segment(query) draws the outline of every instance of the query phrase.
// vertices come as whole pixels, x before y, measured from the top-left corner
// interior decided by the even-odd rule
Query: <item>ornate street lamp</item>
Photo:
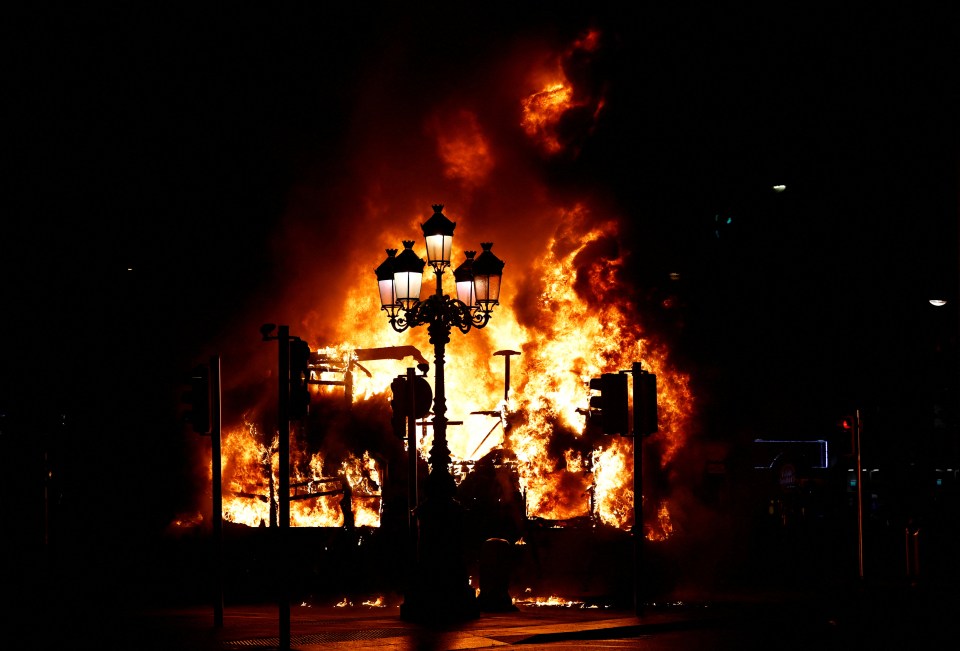
[[[424,262],[412,251],[413,241],[403,241],[404,249],[394,260],[393,265],[394,275],[394,294],[396,302],[404,310],[409,310],[419,302]]]
[[[458,267],[454,271],[454,275],[456,286],[458,300],[472,308],[477,306],[474,288],[474,279],[472,265],[476,251],[465,251],[465,261]]]
[[[455,224],[442,214],[443,204],[437,204],[431,217],[421,225],[427,248],[427,260],[436,274],[436,292],[422,301],[419,297],[425,261],[412,252],[413,241],[403,241],[404,249],[398,256],[395,249],[387,249],[387,258],[376,270],[382,307],[395,331],[400,332],[425,324],[435,351],[434,417],[432,421],[434,436],[429,455],[430,471],[426,484],[426,498],[416,509],[420,530],[420,555],[416,585],[409,586],[400,614],[404,619],[429,621],[466,619],[480,616],[474,589],[470,587],[459,544],[462,510],[455,499],[456,485],[449,469],[451,458],[446,437],[447,424],[444,382],[444,357],[451,330],[456,328],[465,334],[473,328],[483,328],[490,320],[493,307],[497,306],[504,263],[491,252],[492,243],[481,243],[482,253],[474,260],[475,251],[466,251],[466,261],[454,271],[457,288],[457,299],[446,295],[442,291],[442,275],[450,263]]]
[[[432,207],[434,211],[432,215],[422,226],[425,239],[428,259],[429,264],[439,273],[449,266],[451,257],[453,233],[456,224],[448,219],[442,212],[444,205],[435,203]]]
[[[394,271],[397,249],[386,249],[387,257],[375,270],[377,276],[379,293],[382,306],[382,310],[386,310],[391,319],[395,317],[400,309],[400,305],[396,298],[394,280]]]
[[[473,286],[477,304],[481,312],[489,317],[494,306],[498,305],[500,285],[504,263],[491,252],[492,242],[480,243],[483,250],[474,262],[472,268],[474,280]]]

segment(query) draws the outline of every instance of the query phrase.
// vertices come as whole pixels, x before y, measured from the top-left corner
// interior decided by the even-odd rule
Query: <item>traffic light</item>
[[[649,436],[658,431],[657,379],[655,375],[646,371],[640,370],[634,372],[634,413],[635,435],[640,436]]]
[[[290,383],[289,406],[289,420],[296,420],[302,419],[309,413],[310,395],[309,390],[310,370],[309,365],[311,354],[310,346],[304,340],[293,337],[290,341]]]
[[[390,404],[393,411],[392,422],[395,434],[401,438],[406,438],[406,431],[404,427],[404,421],[410,414],[410,398],[408,390],[408,381],[406,376],[402,375],[397,377],[392,381],[391,386],[393,397]],[[432,389],[426,379],[421,376],[414,376],[414,412],[413,416],[416,420],[427,415],[430,411],[433,396]]]
[[[190,406],[184,416],[184,421],[189,424],[197,434],[206,435],[211,433],[210,412],[210,394],[209,365],[198,365],[193,370],[190,377],[189,387],[184,393],[182,401]]]
[[[849,454],[856,454],[858,446],[858,438],[860,425],[858,412],[852,412],[844,415],[837,424],[839,429],[846,440],[840,442],[841,450],[847,450]]]
[[[629,434],[629,411],[627,377],[623,374],[611,373],[603,373],[600,378],[592,378],[589,384],[591,390],[600,391],[599,395],[590,396],[590,417],[599,421],[604,434]]]

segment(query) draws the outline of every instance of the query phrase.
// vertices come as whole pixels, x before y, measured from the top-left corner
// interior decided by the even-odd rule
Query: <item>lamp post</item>
[[[382,307],[394,331],[403,332],[409,328],[426,325],[435,353],[434,415],[432,421],[434,434],[429,456],[430,471],[425,485],[425,499],[415,508],[420,531],[420,550],[414,582],[407,587],[400,617],[414,621],[462,620],[480,616],[474,590],[470,587],[461,545],[462,510],[456,499],[456,485],[449,469],[451,458],[446,437],[447,426],[444,379],[444,354],[453,327],[465,334],[472,329],[486,327],[498,302],[503,263],[491,252],[492,242],[481,243],[482,253],[475,257],[475,251],[466,251],[466,261],[453,272],[457,283],[457,299],[443,294],[442,275],[450,263],[454,225],[443,213],[443,204],[435,204],[431,217],[421,225],[426,244],[427,260],[435,273],[436,291],[424,300],[419,299],[425,261],[412,251],[413,241],[403,241],[404,249],[398,256],[395,249],[387,249],[387,257],[376,270]]]

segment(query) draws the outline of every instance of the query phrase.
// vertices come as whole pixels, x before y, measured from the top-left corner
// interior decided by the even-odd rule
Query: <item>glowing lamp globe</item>
[[[382,310],[387,311],[390,317],[395,317],[400,307],[396,299],[394,284],[394,266],[397,249],[386,249],[387,257],[375,270],[377,278]]]
[[[474,282],[474,291],[477,304],[483,312],[489,313],[498,302],[503,268],[505,263],[491,252],[492,242],[485,242],[480,244],[483,250],[474,260],[472,267]]]
[[[423,270],[425,262],[412,251],[413,241],[403,241],[404,250],[394,258],[393,269],[395,300],[404,310],[409,310],[419,301]]]
[[[438,272],[450,265],[453,234],[455,223],[448,219],[442,212],[444,204],[434,204],[433,208],[434,212],[430,218],[421,225],[426,244],[428,262]]]
[[[464,251],[466,258],[464,262],[454,270],[454,276],[456,284],[457,298],[463,303],[471,308],[477,307],[476,296],[474,286],[474,279],[472,267],[476,251]]]

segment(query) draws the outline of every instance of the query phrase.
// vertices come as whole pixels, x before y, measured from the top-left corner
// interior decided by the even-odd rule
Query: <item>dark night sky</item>
[[[306,14],[217,9],[78,8],[17,16],[8,28],[8,141],[12,141],[11,207],[3,221],[4,333],[2,401],[13,449],[35,450],[21,435],[55,431],[62,412],[78,423],[67,448],[85,455],[130,451],[146,460],[139,472],[158,477],[169,494],[178,495],[180,440],[169,443],[181,373],[188,371],[247,301],[276,283],[274,236],[292,184],[307,168],[336,170],[363,78],[403,46],[411,90],[426,102],[443,93],[444,83],[527,34],[562,43],[595,24],[611,39],[598,75],[608,84],[605,116],[579,158],[550,170],[557,180],[584,187],[603,182],[626,212],[645,215],[626,235],[651,245],[636,247],[635,274],[658,297],[667,271],[680,270],[684,328],[676,343],[686,363],[715,368],[730,398],[767,418],[793,419],[807,402],[887,401],[901,384],[923,376],[934,327],[949,336],[956,361],[957,246],[956,24],[936,12],[881,10],[728,11],[706,10],[556,10],[553,3],[532,3],[526,10],[400,15],[399,11],[310,9]],[[925,302],[928,282],[943,282],[953,303],[934,316]],[[735,216],[718,239],[713,221],[716,214]],[[776,181],[789,185],[783,196],[768,191]]]

